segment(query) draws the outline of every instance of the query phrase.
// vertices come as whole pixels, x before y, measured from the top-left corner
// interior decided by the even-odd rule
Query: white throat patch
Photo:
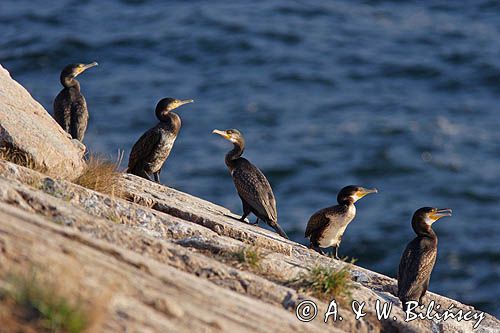
[[[426,216],[425,220],[424,220],[427,225],[431,226],[436,220],[433,219],[428,216]]]
[[[353,203],[357,202],[361,197],[360,197],[356,194],[354,194],[350,196],[353,200]]]

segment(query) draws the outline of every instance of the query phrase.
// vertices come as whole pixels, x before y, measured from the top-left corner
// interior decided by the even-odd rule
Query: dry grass
[[[0,147],[0,159],[2,159],[18,165],[38,171],[44,173],[46,170],[35,163],[35,162],[31,156],[25,152],[18,149],[8,144]]]
[[[352,282],[348,267],[348,265],[344,265],[341,269],[337,270],[331,267],[323,266],[316,266],[308,270],[308,272],[300,275],[298,279],[294,280],[291,284],[301,290],[307,292],[316,297],[323,300],[328,301],[335,299],[338,301],[347,301],[351,296]]]
[[[58,293],[58,289],[41,281],[36,274],[32,273],[29,275],[17,275],[9,277],[11,288],[5,289],[0,289],[0,294],[1,306],[8,311],[2,311],[2,319],[13,329],[23,331],[50,332],[57,332],[78,333],[83,331],[89,324],[89,319],[86,313],[78,303],[72,303]],[[6,316],[5,312],[11,313]]]
[[[122,197],[124,192],[121,186],[121,173],[118,171],[121,160],[119,158],[117,162],[112,162],[107,159],[97,155],[91,155],[83,172],[78,178],[74,180],[74,183],[92,190],[113,196]]]

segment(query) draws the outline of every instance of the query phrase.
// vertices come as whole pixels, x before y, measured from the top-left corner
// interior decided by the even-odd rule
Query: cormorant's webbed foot
[[[310,244],[309,248],[310,248],[322,255],[326,255],[326,254],[319,246],[315,246],[312,244]]]

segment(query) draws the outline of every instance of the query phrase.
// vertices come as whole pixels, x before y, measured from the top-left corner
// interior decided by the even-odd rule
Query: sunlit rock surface
[[[82,158],[86,148],[77,141],[70,138],[43,107],[34,99],[24,87],[11,78],[10,74],[0,64],[0,147],[6,147],[17,152],[26,154],[28,160],[38,168],[50,175],[68,179],[75,179],[83,169],[84,164]]]
[[[0,67],[0,120],[2,127],[2,142],[10,142],[46,168],[44,174],[0,159],[0,288],[9,287],[9,275],[33,271],[64,290],[66,296],[88,310],[89,332],[146,332],[472,332],[500,332],[500,320],[486,314],[477,329],[472,329],[477,320],[415,320],[408,322],[396,296],[396,281],[383,275],[317,254],[301,245],[282,238],[273,232],[238,221],[238,216],[225,208],[171,188],[125,174],[120,177],[121,197],[114,197],[81,187],[61,178],[69,179],[83,168],[80,151],[42,108]],[[319,300],[297,286],[296,282],[311,268],[319,265],[340,269],[347,265],[353,285],[350,298],[339,305],[337,321],[323,322],[330,300]],[[425,296],[425,304],[434,301],[441,306],[440,312],[451,307],[456,311],[480,313],[472,307],[430,292]],[[296,316],[296,308],[304,299],[316,302],[318,314],[311,322],[300,322]],[[19,326],[5,327],[6,319],[12,325],[29,325],[11,314],[0,296],[0,331]],[[237,260],[237,254],[247,248],[258,249],[261,255],[257,268]],[[376,302],[393,305],[389,319],[379,320],[376,315]],[[365,317],[356,319],[350,304],[351,299],[364,304]]]

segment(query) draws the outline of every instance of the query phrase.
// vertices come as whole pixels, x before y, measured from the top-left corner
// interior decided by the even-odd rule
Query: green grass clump
[[[302,274],[295,282],[300,288],[318,298],[326,300],[337,299],[347,299],[351,297],[352,282],[350,274],[348,269],[348,265],[346,265],[340,269],[335,269],[331,267],[323,266],[316,266],[312,268],[306,273]]]
[[[106,219],[116,224],[121,224],[122,221],[120,216],[114,212],[112,211],[109,212],[104,215],[104,216]]]
[[[30,177],[26,179],[25,183],[29,186],[36,189],[42,189],[43,185],[42,181],[39,178],[35,177]]]
[[[254,269],[260,269],[261,267],[260,268],[261,261],[264,257],[263,253],[257,248],[255,247],[243,247],[238,251],[234,253],[235,258],[236,258],[239,263],[246,265]]]
[[[29,318],[26,318],[31,322],[36,321],[37,325],[47,331],[54,333],[58,332],[77,333],[82,332],[88,325],[88,320],[84,311],[76,304],[72,304],[64,297],[58,294],[56,289],[50,286],[44,285],[37,278],[35,274],[30,277],[22,276],[18,276],[11,278],[12,284],[12,288],[5,293],[14,301],[14,304],[21,308],[25,314],[29,314]]]

